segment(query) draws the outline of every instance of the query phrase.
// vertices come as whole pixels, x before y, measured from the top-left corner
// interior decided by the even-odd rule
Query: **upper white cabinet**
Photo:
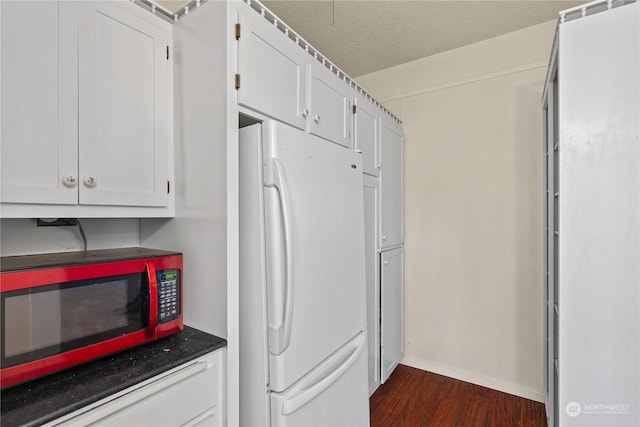
[[[130,2],[92,2],[58,1],[36,2],[2,1],[0,5],[2,24],[2,122],[2,190],[1,199],[3,216],[41,217],[79,216],[168,216],[169,210],[126,210],[126,207],[165,208],[169,203],[169,182],[172,177],[170,81],[171,75],[168,50],[171,40],[171,26]],[[100,211],[96,206],[109,206],[113,208]]]
[[[403,244],[403,170],[403,141],[402,130],[400,126],[382,116],[380,145],[381,157],[380,182],[380,248],[384,249]]]
[[[43,2],[1,1],[0,5],[1,53],[1,191],[0,195],[2,202],[77,204],[78,145],[77,126],[78,106],[77,71],[78,59],[77,54],[78,34],[77,30],[78,4],[74,2]]]
[[[358,94],[355,99],[354,130],[354,147],[362,153],[363,167],[364,173],[375,176],[379,176],[379,154],[380,114],[378,109],[370,102],[365,99],[362,95]]]
[[[236,36],[238,43],[239,73],[236,77],[238,104],[261,112],[274,118],[304,130],[309,111],[306,105],[308,55],[293,43],[288,43],[280,32],[264,20],[245,13],[240,15],[240,22],[236,28]]]
[[[346,147],[350,148],[351,106],[351,91],[350,87],[327,69],[319,65],[313,66],[309,65],[311,79],[308,96],[309,104],[309,129],[311,133],[337,143]]]
[[[79,117],[79,201],[83,204],[141,206],[164,206],[167,202],[169,117],[169,74],[168,47],[170,43],[170,32],[122,8],[113,2],[83,2],[79,6],[79,98],[80,102]]]
[[[241,13],[235,34],[238,41],[238,73],[235,78],[238,104],[256,111],[349,148],[351,147],[351,88],[294,42],[290,40],[271,23],[251,12]]]

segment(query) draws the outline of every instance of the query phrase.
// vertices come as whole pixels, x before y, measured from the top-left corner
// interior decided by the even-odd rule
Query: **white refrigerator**
[[[278,122],[268,121],[240,129],[240,424],[248,426],[364,426],[369,424],[367,363],[364,227],[361,154]]]

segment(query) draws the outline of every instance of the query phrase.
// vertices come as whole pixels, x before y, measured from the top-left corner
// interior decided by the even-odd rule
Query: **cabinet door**
[[[337,143],[346,147],[350,148],[351,104],[350,99],[351,89],[346,83],[320,64],[313,64],[310,68],[311,82],[309,96],[309,129],[311,133]]]
[[[376,178],[364,175],[364,198],[365,248],[366,286],[367,310],[368,357],[368,368],[369,390],[370,395],[377,389],[380,384],[380,302],[379,261],[377,230],[378,182]]]
[[[132,4],[125,2],[80,2],[79,83],[79,169],[80,183],[79,200],[81,204],[137,206],[163,206],[167,205],[169,132],[169,64],[167,50],[170,40],[169,30],[150,21],[157,19],[149,15],[149,19],[142,18]]]
[[[404,313],[403,274],[403,248],[399,248],[381,253],[381,369],[381,380],[383,384],[404,356],[403,342],[404,338],[403,317]]]
[[[403,244],[403,139],[401,129],[393,123],[383,119],[381,126],[381,139],[380,200],[380,245],[382,249]]]
[[[77,7],[78,3],[63,1],[0,1],[1,31],[1,176],[1,202],[73,204],[77,203]]]
[[[45,425],[46,427],[75,425],[110,426],[170,426],[197,425],[216,426],[223,425],[222,417],[224,409],[221,405],[225,391],[223,387],[224,357],[224,348],[208,354],[157,376],[138,385],[129,388]]]
[[[380,119],[377,109],[361,95],[357,95],[355,99],[356,105],[354,132],[355,148],[362,152],[363,162],[363,169],[366,174],[377,176],[379,175],[379,127]]]
[[[306,109],[306,97],[307,75],[306,64],[311,58],[295,44],[262,18],[245,12],[241,17],[241,31],[238,40],[239,72],[238,103],[304,130],[308,113]]]

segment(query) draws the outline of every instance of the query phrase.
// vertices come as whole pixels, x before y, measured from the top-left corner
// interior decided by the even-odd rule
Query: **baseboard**
[[[405,357],[401,362],[402,364],[430,372],[478,385],[514,395],[539,402],[544,403],[544,394],[540,391],[506,381],[483,375],[458,369],[448,366],[435,363],[421,359],[409,357]]]

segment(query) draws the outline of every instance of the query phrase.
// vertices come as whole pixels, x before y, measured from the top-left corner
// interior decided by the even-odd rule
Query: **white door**
[[[66,1],[0,1],[1,31],[1,140],[1,202],[77,204],[77,52],[78,40],[77,25],[78,3]]]
[[[404,353],[403,343],[404,339],[403,317],[404,309],[403,276],[403,247],[381,253],[381,356],[382,364],[381,381],[385,382],[403,357]]]
[[[372,394],[380,384],[380,304],[379,261],[377,231],[378,179],[365,174],[364,179],[364,206],[365,240],[366,277],[367,307],[368,365],[369,393]]]
[[[169,132],[168,73],[167,47],[170,43],[170,34],[164,27],[156,25],[127,10],[116,2],[80,2],[79,88],[80,98],[79,123],[80,153],[80,204],[143,206],[163,206],[167,204]]]
[[[360,154],[296,129],[274,122],[268,122],[265,127],[264,157],[266,253],[270,382],[271,389],[280,393],[366,328],[366,305],[362,174]],[[366,385],[366,372],[363,380]]]
[[[356,98],[356,112],[354,117],[355,123],[354,130],[355,148],[362,152],[364,173],[375,176],[379,176],[379,128],[380,118],[376,108],[360,94]]]
[[[369,426],[369,412],[366,379],[367,360],[366,355],[366,334],[361,333],[284,393],[271,393],[271,425],[280,427],[317,426]]]
[[[306,108],[307,62],[312,58],[261,17],[243,13],[241,17],[241,26],[238,42],[239,74],[238,103],[301,129],[305,129],[308,112]]]
[[[310,132],[346,147],[350,147],[351,105],[350,97],[351,91],[348,85],[327,69],[316,63],[309,67],[311,78],[309,97],[309,128]]]
[[[380,144],[381,148],[380,193],[380,245],[383,249],[403,244],[403,140],[401,128],[383,118],[381,126],[381,139]]]

